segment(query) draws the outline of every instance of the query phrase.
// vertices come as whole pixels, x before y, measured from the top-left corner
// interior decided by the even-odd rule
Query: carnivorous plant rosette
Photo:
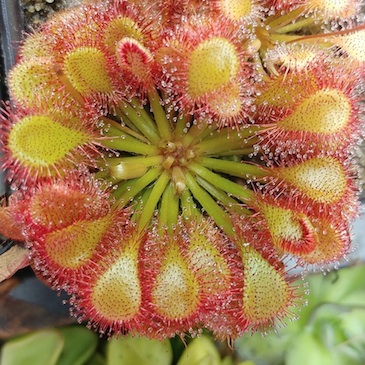
[[[141,334],[151,338],[196,335],[204,328],[211,330],[217,338],[232,340],[248,331],[262,331],[282,325],[286,316],[293,317],[291,308],[300,305],[304,290],[295,286],[287,264],[290,259],[299,266],[323,268],[344,258],[350,250],[350,225],[357,212],[356,170],[353,165],[353,151],[361,136],[362,95],[365,55],[364,28],[358,15],[361,1],[289,0],[142,1],[108,0],[91,1],[57,14],[24,40],[16,64],[7,77],[11,102],[2,111],[3,166],[13,190],[8,205],[1,209],[1,230],[4,235],[25,242],[34,271],[47,285],[70,294],[73,315],[99,331],[110,335]]]

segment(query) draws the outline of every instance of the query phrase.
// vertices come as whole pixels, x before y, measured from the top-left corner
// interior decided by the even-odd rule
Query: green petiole
[[[246,200],[252,198],[253,194],[252,190],[249,189],[232,181],[217,174],[202,166],[197,163],[190,163],[188,168],[196,174],[200,176],[207,181],[217,188],[221,189],[227,193],[236,196],[241,199]]]
[[[198,176],[196,176],[196,180],[200,186],[209,192],[216,200],[220,202],[227,207],[231,211],[239,214],[240,215],[244,215],[246,216],[251,214],[251,211],[250,211],[242,206],[244,205],[241,204],[236,200],[227,195],[224,191],[214,186],[202,178]]]
[[[114,192],[113,194],[118,201],[117,204],[121,206],[127,205],[138,193],[155,180],[156,180],[161,173],[161,168],[157,167],[156,168],[152,168],[148,171],[141,177],[137,179],[127,181],[119,186]]]
[[[100,142],[103,146],[111,149],[138,154],[147,155],[154,155],[158,154],[158,149],[156,146],[147,144],[127,134],[122,134],[124,135],[103,138]]]
[[[152,217],[157,206],[157,204],[161,197],[170,179],[167,172],[165,170],[159,177],[155,183],[147,200],[144,204],[138,221],[138,230],[141,231],[146,228]]]
[[[166,113],[160,102],[161,100],[156,90],[153,90],[148,93],[148,96],[150,104],[157,126],[161,138],[168,140],[171,138],[171,129],[170,124],[166,116]]]
[[[256,179],[263,178],[269,176],[269,174],[267,170],[261,167],[251,164],[220,159],[207,157],[201,157],[198,161],[201,165],[207,168],[234,176],[246,179]]]
[[[119,106],[121,110],[134,125],[150,142],[154,144],[158,144],[160,137],[156,128],[156,124],[148,113],[140,106],[135,103],[131,105],[123,101],[120,106]]]
[[[200,187],[191,173],[187,172],[186,175],[187,186],[192,193],[196,200],[200,203],[203,208],[214,220],[219,227],[221,227],[228,236],[234,236],[234,231],[228,215],[204,189]]]
[[[160,222],[162,225],[167,226],[170,231],[177,223],[177,219],[179,212],[179,197],[175,194],[174,189],[174,185],[170,180],[170,182],[163,193],[160,206],[159,213]],[[174,232],[169,232],[172,233]]]

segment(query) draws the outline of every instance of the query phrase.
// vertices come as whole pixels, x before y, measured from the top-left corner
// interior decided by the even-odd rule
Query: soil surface
[[[25,25],[27,32],[35,28],[46,20],[50,16],[56,12],[65,8],[69,6],[75,5],[82,1],[76,0],[19,0],[20,5],[24,15]]]

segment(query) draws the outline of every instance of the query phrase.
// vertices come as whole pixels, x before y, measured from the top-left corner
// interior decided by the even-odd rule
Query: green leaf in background
[[[354,309],[350,312],[345,314],[345,320],[342,321],[342,327],[348,339],[349,338],[359,338],[365,345],[365,309]],[[365,300],[364,303],[365,306]]]
[[[333,365],[333,359],[331,354],[329,350],[324,347],[313,334],[308,331],[304,331],[304,332],[298,335],[295,340],[292,344],[287,350],[285,358],[285,365]]]
[[[277,333],[270,333],[265,336],[259,333],[247,334],[235,342],[235,350],[241,359],[250,359],[257,365],[279,365],[283,364],[284,356],[286,350],[289,344],[291,343],[293,335],[287,333],[285,329],[279,329]]]
[[[363,296],[365,292],[365,284],[364,280],[365,270],[365,265],[357,265],[333,271],[326,275],[318,274],[308,276],[307,280],[309,283],[310,293],[309,298],[318,299],[325,302],[344,303],[352,303],[354,299],[353,295],[359,295]]]
[[[255,363],[251,361],[244,361],[237,364],[238,363],[234,362],[232,356],[227,356],[222,360],[221,365],[236,365],[234,364],[241,365],[255,365]]]
[[[221,359],[218,350],[213,341],[206,336],[200,336],[202,337],[195,338],[187,347],[179,360],[177,365],[221,365]]]
[[[106,365],[106,359],[99,353],[97,352],[93,354],[91,358],[87,361],[86,365]]]
[[[2,348],[0,361],[1,365],[55,365],[64,345],[64,339],[61,333],[55,329],[46,329],[44,330],[36,331],[8,341],[4,344]]]
[[[227,356],[221,361],[221,365],[234,365],[233,360],[231,356]]]
[[[73,326],[69,327],[66,327],[58,329],[64,337],[64,347],[62,352],[56,364],[57,365],[83,365],[92,355],[96,349],[98,342],[98,338],[96,333],[84,327],[78,326]]]
[[[121,337],[117,339],[113,338],[108,341],[106,349],[106,365],[163,365],[170,365],[172,361],[172,348],[169,340],[162,341],[156,340],[151,340],[141,337]]]

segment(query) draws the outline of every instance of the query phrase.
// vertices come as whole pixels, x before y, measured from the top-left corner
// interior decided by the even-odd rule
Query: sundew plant
[[[16,64],[8,75],[10,100],[3,109],[1,119],[3,162],[13,193],[0,212],[0,232],[12,239],[23,242],[29,253],[29,262],[38,277],[55,290],[65,290],[70,296],[71,314],[101,333],[111,336],[130,334],[159,339],[185,335],[196,336],[206,327],[217,338],[230,341],[248,332],[273,330],[294,317],[293,308],[303,304],[306,289],[297,286],[288,263],[304,269],[325,269],[345,258],[350,250],[350,226],[357,213],[357,175],[353,160],[354,150],[361,137],[365,43],[365,28],[360,17],[362,1],[334,0],[101,0],[87,2],[59,13],[27,37],[21,45]]]

